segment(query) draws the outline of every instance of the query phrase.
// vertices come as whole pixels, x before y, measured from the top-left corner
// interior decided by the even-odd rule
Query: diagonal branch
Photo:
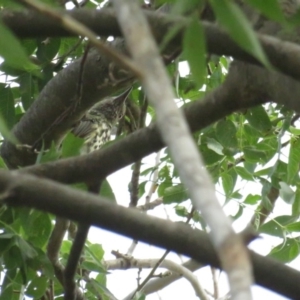
[[[137,131],[105,148],[87,155],[62,160],[41,165],[37,165],[18,170],[22,173],[30,173],[54,179],[60,182],[69,183],[82,182],[86,180],[91,180],[104,178],[116,171],[150,154],[159,150],[165,146],[158,132],[156,123],[151,126]],[[184,110],[185,115],[191,131],[199,130],[236,111],[254,106],[260,103],[255,98],[248,102],[243,101],[242,92],[234,85],[228,85],[226,84],[217,89],[199,101],[196,101],[187,106]],[[117,156],[119,159],[112,159]],[[101,169],[99,169],[98,165],[101,165]]]
[[[170,80],[165,69],[157,47],[151,34],[147,22],[136,1],[128,0],[113,0],[116,10],[116,14],[129,49],[135,63],[141,67],[142,76],[141,81],[150,102],[155,108],[158,126],[163,139],[170,150],[175,166],[179,173],[181,180],[187,188],[194,207],[201,211],[203,217],[211,229],[211,238],[220,258],[222,266],[227,273],[233,299],[251,299],[252,269],[247,250],[241,238],[233,230],[230,221],[223,211],[215,194],[212,180],[204,167],[204,163],[193,140],[181,110],[179,110],[173,100],[175,97],[172,90]]]

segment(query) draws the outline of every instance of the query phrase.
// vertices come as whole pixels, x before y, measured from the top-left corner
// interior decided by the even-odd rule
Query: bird
[[[111,136],[111,132],[113,128],[117,123],[125,115],[126,107],[126,100],[131,92],[131,88],[118,96],[113,98],[109,98],[105,99],[91,107],[88,111],[82,118],[74,127],[71,132],[76,136],[85,139],[84,145],[83,145],[81,150],[81,154],[87,154],[99,149],[103,146],[102,145],[109,141]]]

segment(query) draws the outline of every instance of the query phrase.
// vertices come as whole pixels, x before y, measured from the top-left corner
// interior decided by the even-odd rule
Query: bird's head
[[[117,123],[124,115],[126,110],[126,100],[131,91],[131,88],[120,95],[116,97],[103,100],[94,106],[93,106],[89,112],[90,115],[102,117],[108,121],[109,122],[113,124]]]

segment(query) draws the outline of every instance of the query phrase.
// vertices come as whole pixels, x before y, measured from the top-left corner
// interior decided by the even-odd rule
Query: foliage
[[[260,233],[278,237],[277,244],[268,255],[286,263],[299,256],[300,226],[299,216],[300,208],[299,162],[300,158],[300,131],[292,121],[293,113],[280,105],[269,104],[255,107],[247,110],[235,113],[194,134],[195,141],[220,194],[222,205],[235,205],[235,211],[230,217],[234,220],[243,219],[246,210],[252,210],[256,217],[253,223]],[[3,137],[17,143],[9,131],[23,116],[46,84],[62,69],[83,55],[87,42],[79,37],[19,40],[0,22],[0,55],[4,60],[0,66],[1,75],[0,92],[0,131]],[[3,276],[0,299],[21,299],[20,294],[37,300],[47,294],[51,284],[56,299],[62,299],[63,288],[55,277],[52,265],[46,254],[46,247],[53,228],[54,216],[30,209],[1,207],[0,214],[0,246],[1,268]],[[197,9],[203,5],[203,1],[176,0],[173,14],[187,15],[187,24],[183,40],[183,53],[167,67],[174,84],[180,106],[200,99],[207,93],[219,86],[225,80],[231,59],[227,57],[206,56],[206,48],[203,29],[198,20],[199,15]],[[157,195],[163,198],[164,204],[174,210],[180,220],[185,221],[191,210],[188,192],[180,181],[177,171],[169,155],[165,149],[158,165],[149,168],[142,165],[139,181],[138,192],[140,198],[146,193],[146,184],[152,181],[154,172],[158,169],[157,188]],[[212,7],[221,26],[226,29],[235,41],[265,65],[270,65],[249,23],[238,7],[232,1],[220,0],[210,0]],[[81,282],[87,299],[96,299],[99,294],[105,299],[113,297],[106,287],[106,270],[103,261],[105,245],[94,244],[88,241],[75,279]],[[38,164],[79,155],[82,140],[68,134],[59,150],[54,145],[46,151],[39,154],[36,163]],[[287,24],[286,20],[277,6],[271,1],[260,1],[248,0],[250,4],[258,9],[269,18]],[[290,207],[290,214],[274,217],[270,214],[274,206],[280,205],[282,200]],[[63,243],[59,254],[62,264],[66,263],[72,240],[69,236]],[[135,85],[131,94],[131,102],[140,107],[142,96],[139,85]],[[194,212],[192,220],[194,226],[202,230],[209,230],[198,212]],[[101,194],[115,201],[114,192],[106,180],[102,188]],[[0,0],[0,7],[15,8],[11,1]],[[102,1],[88,1],[88,8],[98,8]],[[279,190],[280,198],[277,202],[271,195],[272,188]],[[148,107],[148,118],[155,118],[153,109]],[[85,274],[96,274],[90,282],[86,281]],[[190,67],[186,75],[182,71],[187,62]],[[74,185],[73,188],[86,189],[85,185]],[[1,158],[0,168],[7,168]],[[255,190],[246,186],[252,182]],[[55,1],[44,1],[54,6]],[[171,1],[159,1],[160,4]]]

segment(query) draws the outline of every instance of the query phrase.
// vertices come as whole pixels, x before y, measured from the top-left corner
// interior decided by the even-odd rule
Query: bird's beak
[[[125,102],[129,95],[132,89],[132,87],[130,87],[130,88],[118,96],[114,99],[114,103],[119,104],[121,104]]]

